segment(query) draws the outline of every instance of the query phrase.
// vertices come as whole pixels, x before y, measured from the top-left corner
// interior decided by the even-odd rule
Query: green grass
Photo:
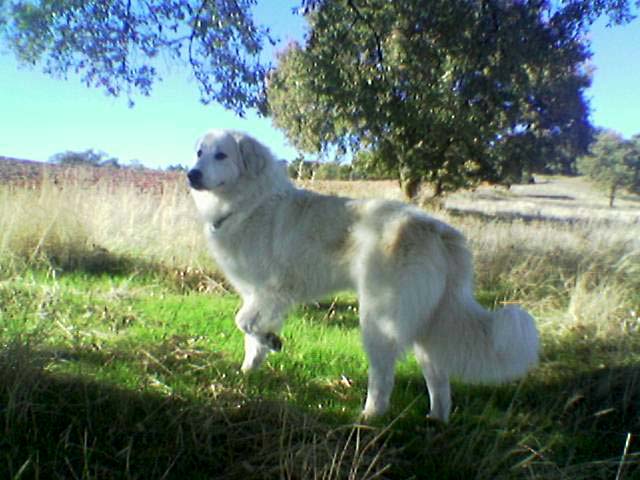
[[[373,461],[372,474],[385,467],[388,478],[613,478],[617,473],[627,434],[634,434],[620,478],[632,478],[639,473],[637,435],[640,430],[640,342],[637,335],[595,340],[579,329],[560,336],[545,331],[542,366],[523,381],[495,388],[454,384],[454,412],[450,426],[426,421],[427,399],[419,370],[411,357],[400,363],[392,411],[369,427],[355,428],[366,388],[366,362],[359,343],[356,304],[351,296],[297,309],[290,316],[283,334],[285,352],[272,355],[262,370],[244,377],[237,370],[242,357],[242,340],[233,323],[238,297],[195,292],[181,293],[161,277],[111,276],[70,273],[54,278],[44,272],[29,273],[0,283],[1,319],[0,394],[3,456],[0,471],[3,478],[193,478],[319,478],[347,478],[353,468],[363,475]],[[330,473],[331,462],[341,464]]]
[[[278,442],[302,442],[301,455],[308,446],[320,449],[328,427],[314,427],[306,440],[302,425],[318,423],[302,409],[290,408],[290,404],[305,404],[326,387],[319,384],[300,389],[301,382],[309,380],[310,372],[302,370],[299,376],[289,377],[284,369],[291,366],[274,364],[263,373],[246,378],[236,371],[241,353],[241,339],[234,331],[232,316],[239,300],[233,296],[218,297],[202,294],[179,295],[164,287],[128,278],[108,278],[73,274],[53,280],[42,274],[3,282],[0,291],[3,306],[1,319],[3,348],[0,369],[4,461],[1,468],[3,478],[31,477],[130,478],[184,478],[185,474],[216,479],[221,473],[261,478],[265,470],[280,473],[290,468],[303,473],[304,465],[289,467],[281,456],[296,449],[278,449]]]
[[[448,479],[640,479],[640,237],[637,225],[591,222],[567,224],[541,219],[529,222],[437,213],[466,233],[474,251],[479,300],[489,308],[517,299],[533,312],[542,332],[541,364],[522,381],[495,387],[453,383],[454,410],[448,426],[426,420],[428,401],[420,371],[411,355],[399,364],[390,413],[366,426],[358,418],[366,392],[366,360],[359,341],[357,302],[350,293],[295,309],[284,324],[284,352],[271,355],[259,372],[241,375],[242,339],[232,321],[239,302],[210,263],[189,199],[178,188],[159,197],[124,188],[115,191],[67,186],[60,190],[45,185],[41,191],[0,187],[0,478],[154,479],[159,478],[298,479],[425,478]]]

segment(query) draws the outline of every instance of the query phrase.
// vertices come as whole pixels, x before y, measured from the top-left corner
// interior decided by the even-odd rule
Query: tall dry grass
[[[45,180],[40,188],[0,186],[0,265],[8,271],[30,267],[49,267],[59,270],[82,268],[99,268],[105,261],[117,259],[137,259],[140,263],[157,264],[168,266],[201,268],[209,262],[201,232],[189,195],[183,185],[176,184],[164,189],[162,193],[147,193],[129,185],[95,184],[89,188],[79,181],[69,180],[62,184]]]
[[[487,222],[482,220],[452,218],[452,222],[464,231],[469,239],[475,254],[477,284],[484,290],[499,290],[505,301],[521,301],[540,318],[554,324],[554,329],[570,329],[585,325],[602,335],[608,335],[614,332],[622,333],[629,328],[640,329],[636,313],[640,305],[640,231],[625,225],[614,226],[598,223],[583,223],[565,224],[554,222]]]
[[[477,287],[495,296],[496,301],[520,301],[544,321],[552,321],[557,328],[574,328],[578,325],[588,325],[601,334],[639,328],[640,293],[640,223],[600,220],[563,219],[546,213],[555,200],[554,192],[569,192],[556,198],[569,209],[571,198],[580,203],[574,209],[600,208],[597,201],[590,202],[586,187],[570,178],[569,187],[547,183],[542,186],[530,186],[515,192],[498,192],[494,190],[462,193],[450,200],[456,210],[444,208],[430,213],[460,228],[469,239],[475,258]],[[62,271],[77,268],[100,270],[106,263],[124,259],[138,264],[159,265],[172,268],[212,272],[215,268],[208,255],[196,214],[186,188],[182,183],[169,184],[159,193],[146,193],[126,184],[98,183],[88,188],[84,182],[69,179],[63,184],[46,180],[40,189],[6,186],[0,187],[0,266],[6,273],[34,266],[45,266]],[[301,186],[322,192],[357,197],[373,196],[398,199],[401,193],[395,182],[308,182]],[[476,197],[486,199],[494,196],[493,204],[512,205],[509,218],[478,213]],[[529,203],[539,201],[538,216],[518,215],[518,203],[524,199]],[[627,214],[635,205],[629,199],[623,209]]]
[[[508,287],[512,292],[508,296],[525,302],[554,332],[588,328],[592,335],[602,338],[616,334],[622,337],[630,331],[639,331],[640,289],[640,197],[627,194],[616,209],[608,208],[605,195],[582,178],[540,177],[537,184],[516,186],[509,191],[487,188],[457,194],[446,203],[450,210],[462,214],[449,219],[465,232],[475,253],[478,284],[489,290],[495,285]]]

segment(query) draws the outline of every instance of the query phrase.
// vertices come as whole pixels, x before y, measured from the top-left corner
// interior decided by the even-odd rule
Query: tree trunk
[[[616,185],[612,185],[610,188],[609,197],[609,207],[613,209],[615,197],[616,191]]]
[[[437,199],[443,195],[444,191],[443,183],[439,178],[434,185],[434,189],[433,198]]]
[[[409,177],[411,178],[407,178],[401,179],[401,187],[405,197],[408,200],[413,201],[417,195],[421,182],[419,178]]]

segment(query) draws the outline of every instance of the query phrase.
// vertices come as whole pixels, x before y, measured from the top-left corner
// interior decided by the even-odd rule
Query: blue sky
[[[196,138],[209,128],[234,128],[248,131],[271,147],[278,157],[292,160],[297,153],[287,142],[283,134],[273,128],[270,121],[250,114],[244,120],[217,106],[203,106],[198,99],[198,90],[185,69],[179,66],[168,66],[164,81],[156,85],[150,97],[136,96],[134,108],[129,108],[126,98],[107,97],[101,90],[89,89],[73,76],[66,80],[51,78],[37,68],[19,67],[7,47],[0,47],[0,155],[46,162],[53,154],[69,150],[77,151],[91,148],[103,151],[125,163],[135,159],[147,166],[163,168],[173,164],[190,164]],[[593,86],[587,92],[592,108],[592,120],[595,125],[616,130],[627,137],[640,132],[640,19],[626,26],[607,28],[604,21],[598,22],[591,31],[594,71]],[[255,15],[257,21],[269,25],[281,42],[278,48],[303,35],[303,22],[292,14],[291,7],[300,3],[296,0],[259,2]]]

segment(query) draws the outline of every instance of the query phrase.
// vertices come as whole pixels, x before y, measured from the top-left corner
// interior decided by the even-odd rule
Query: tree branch
[[[347,4],[351,10],[355,13],[357,19],[365,23],[370,30],[373,34],[376,45],[376,52],[378,62],[381,66],[384,62],[382,44],[382,42],[379,34],[370,21],[363,15],[359,9],[355,4],[353,0],[347,0]]]
[[[192,30],[189,38],[188,55],[191,66],[195,68],[197,63],[194,59],[192,51],[193,47],[193,43],[196,35],[196,29],[198,25],[198,21],[206,5],[207,0],[203,0],[194,18]]]

